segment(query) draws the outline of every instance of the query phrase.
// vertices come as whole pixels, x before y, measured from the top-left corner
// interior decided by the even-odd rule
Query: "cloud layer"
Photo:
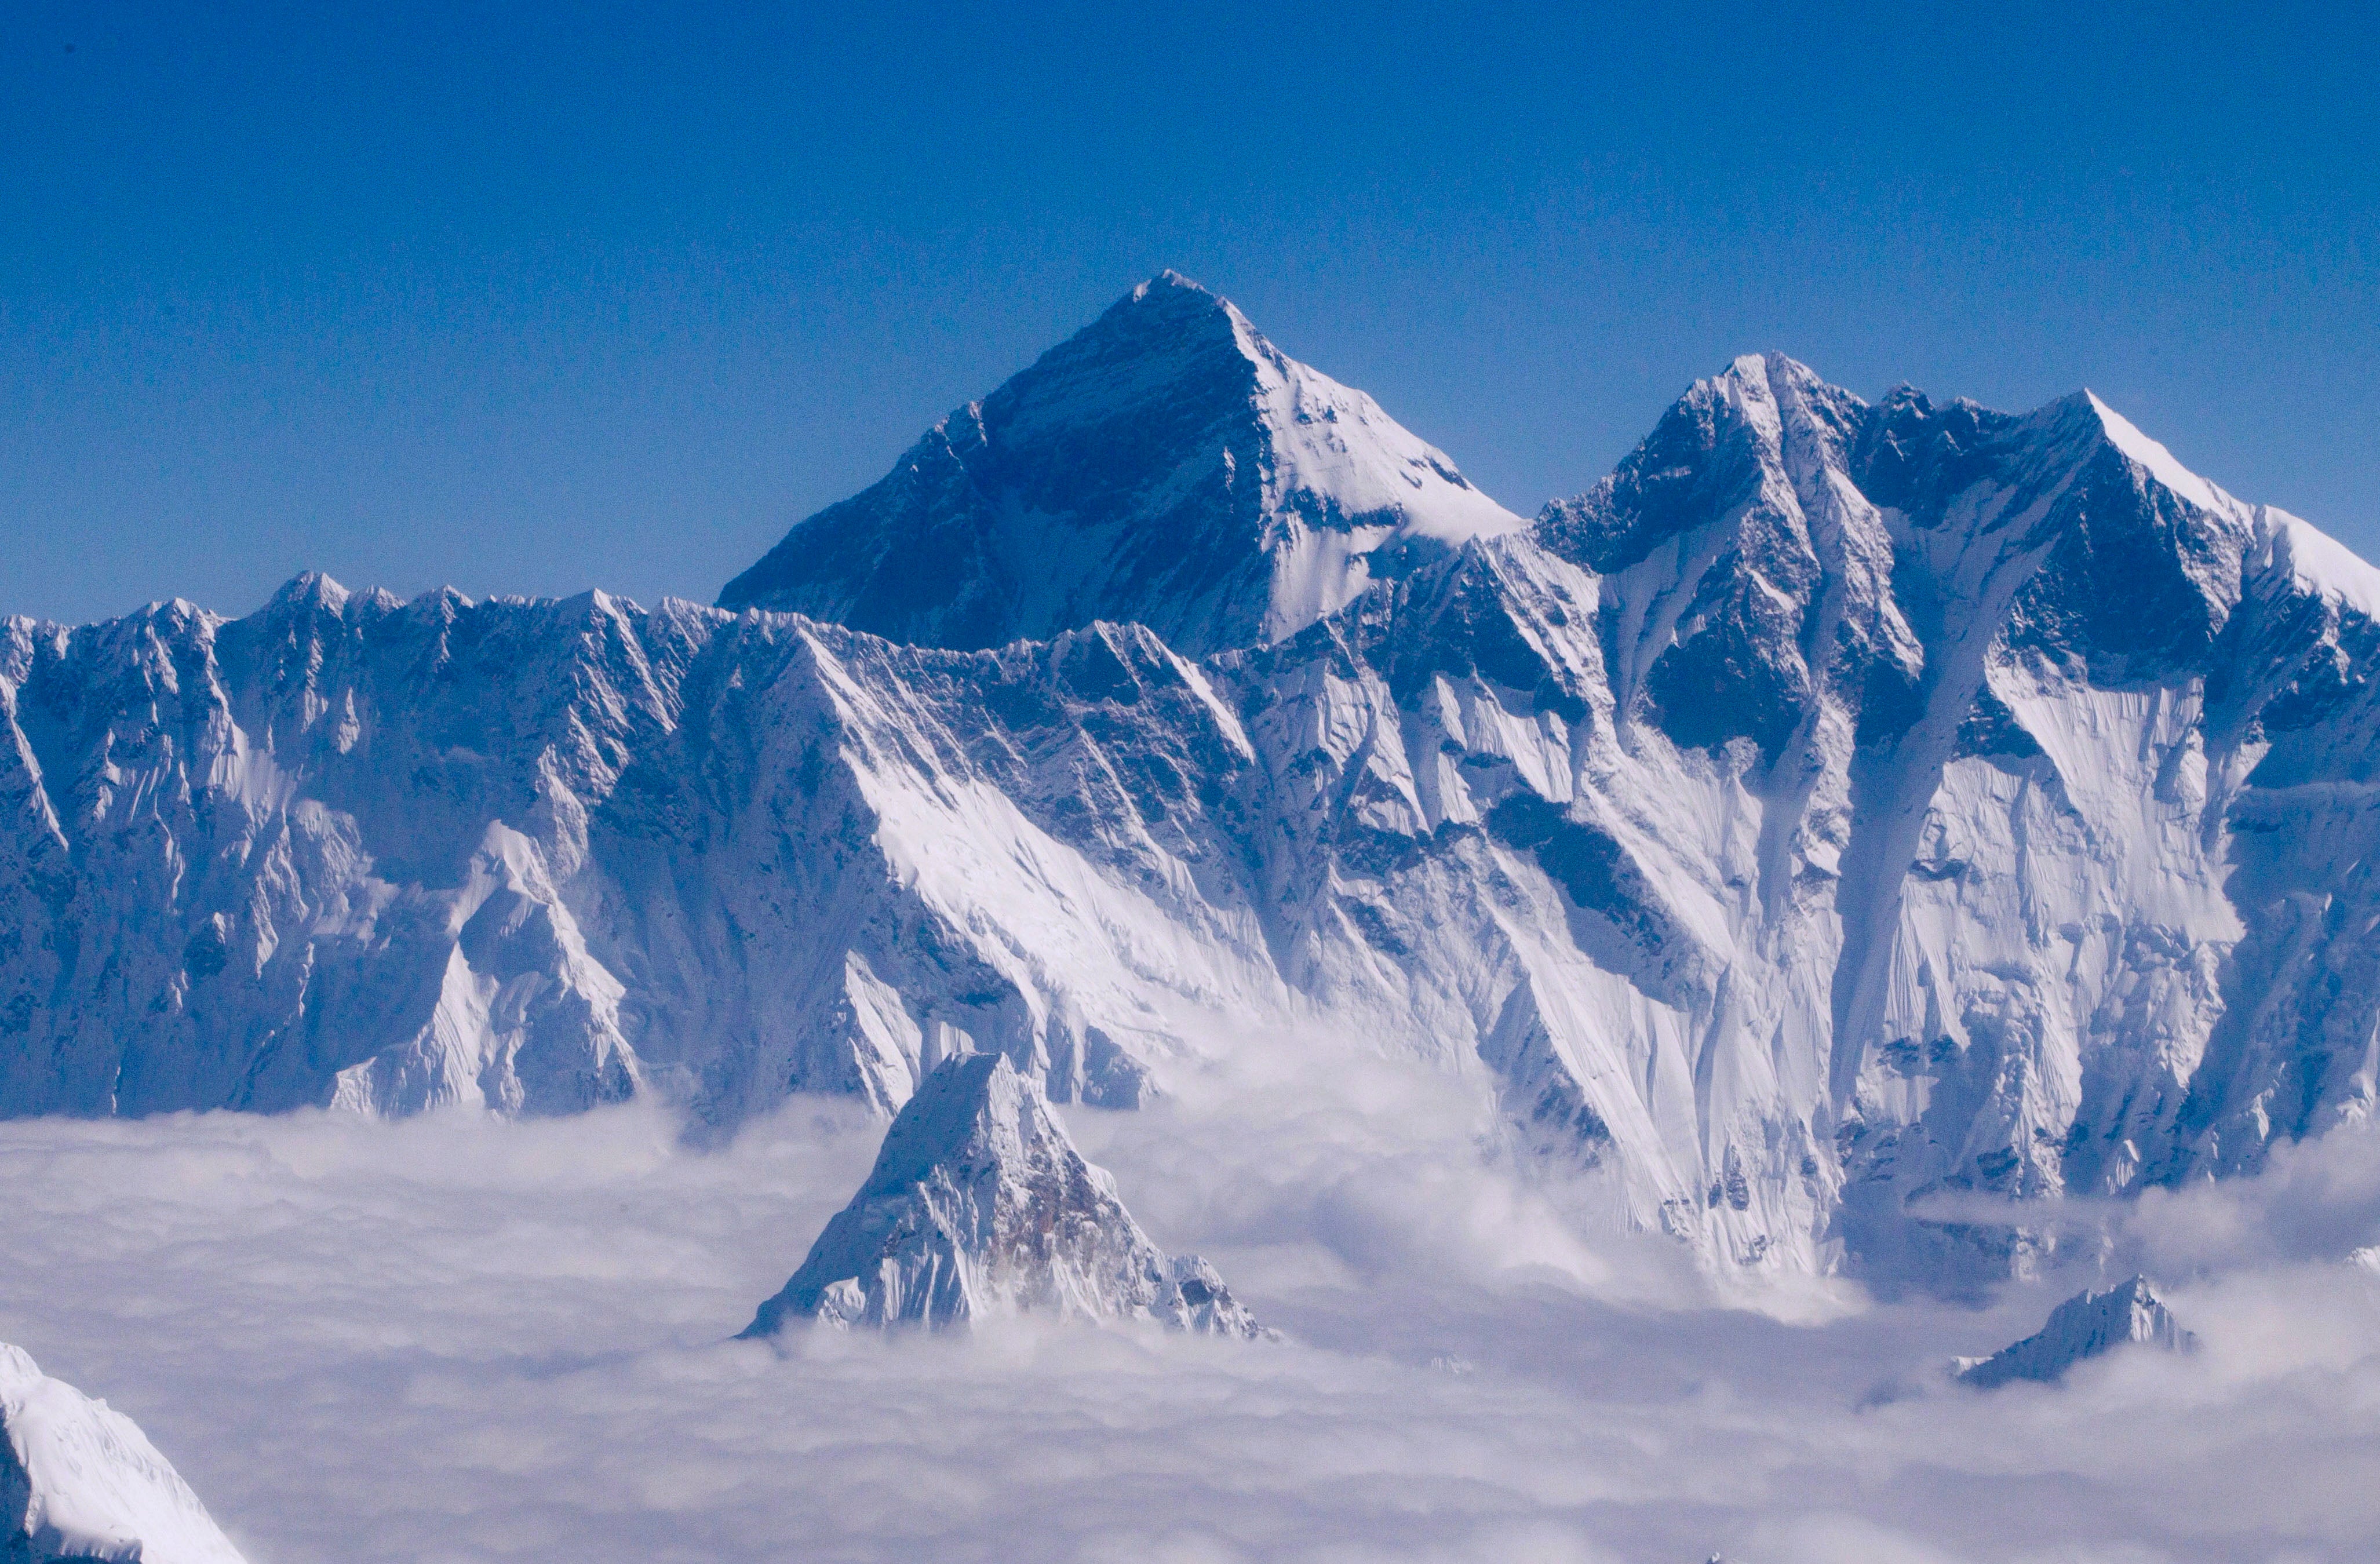
[[[666,1113],[644,1106],[514,1126],[455,1119],[379,1125],[324,1116],[0,1124],[0,1336],[138,1418],[260,1564],[386,1560],[1372,1560],[1986,1561],[2323,1560],[2370,1558],[2380,1530],[2380,1279],[2335,1257],[2380,1236],[2380,1138],[2355,1133],[2285,1156],[2267,1178],[2076,1216],[2111,1265],[2150,1260],[2204,1352],[2089,1364],[2061,1388],[1975,1393],[1944,1384],[1938,1364],[2024,1335],[2086,1272],[2013,1288],[1987,1310],[1873,1302],[1819,1283],[1718,1299],[1664,1242],[1594,1236],[1593,1192],[1507,1178],[1478,1154],[1485,1112],[1436,1078],[1383,1066],[1308,1073],[1244,1065],[1138,1115],[1072,1114],[1075,1130],[1160,1244],[1205,1252],[1289,1344],[1252,1346],[1024,1323],[958,1341],[795,1335],[780,1349],[729,1341],[864,1173],[880,1128],[836,1104],[801,1103],[720,1150],[687,1149]]]

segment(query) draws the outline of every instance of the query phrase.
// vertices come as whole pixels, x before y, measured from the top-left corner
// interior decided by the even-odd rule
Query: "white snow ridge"
[[[245,1564],[195,1495],[130,1419],[44,1374],[26,1352],[0,1342],[0,1564]]]
[[[2172,1352],[2191,1351],[2196,1345],[2193,1334],[2181,1328],[2170,1310],[2155,1293],[2144,1277],[2137,1275],[2113,1288],[2100,1291],[2084,1291],[2058,1304],[2041,1330],[1985,1359],[1960,1362],[1956,1366],[1960,1381],[1986,1390],[2018,1379],[2055,1384],[2077,1363],[2137,1343]]]
[[[835,1326],[963,1328],[990,1316],[1032,1312],[1099,1318],[1143,1318],[1196,1333],[1251,1339],[1265,1335],[1208,1265],[1196,1256],[1167,1257],[1148,1240],[1119,1199],[1111,1177],[1082,1158],[1038,1086],[997,1054],[949,1059],[929,1075],[890,1126],[871,1173],[846,1208],[831,1220],[784,1289],[762,1305],[745,1336],[765,1338],[800,1315]]]

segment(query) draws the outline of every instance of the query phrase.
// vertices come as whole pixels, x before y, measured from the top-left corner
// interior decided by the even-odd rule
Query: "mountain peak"
[[[1779,384],[1818,386],[1826,383],[1821,376],[1804,363],[1782,352],[1767,350],[1738,355],[1718,379],[1730,379],[1768,387]]]
[[[1227,302],[1195,280],[1169,267],[1134,287],[1119,304],[1124,306],[1179,300],[1185,303],[1198,302],[1231,309]]]
[[[2194,1349],[2196,1337],[2183,1329],[2143,1276],[2136,1275],[2108,1290],[2079,1291],[2054,1309],[2042,1330],[1985,1359],[1961,1362],[1956,1374],[1963,1383],[1989,1389],[2019,1378],[2052,1384],[2077,1363],[2139,1342],[2174,1352]]]
[[[797,525],[764,559],[725,587],[721,606],[795,611],[906,642],[972,649],[1049,637],[1101,619],[1144,623],[1190,655],[1279,641],[1351,600],[1374,581],[1373,561],[1519,529],[1524,523],[1467,483],[1444,455],[1394,423],[1375,401],[1282,355],[1228,301],[1174,273],[1147,281],[992,394],[943,419],[876,486]]]
[[[2087,388],[2064,400],[2088,412],[2108,443],[2169,490],[2204,510],[2219,512],[2227,509],[2228,496],[2181,464],[2161,443],[2152,439]]]
[[[797,1315],[836,1326],[965,1328],[985,1317],[1025,1312],[1157,1320],[1191,1332],[1253,1338],[1263,1334],[1208,1264],[1195,1256],[1169,1257],[1150,1243],[1118,1198],[1111,1177],[1083,1159],[1036,1082],[1015,1072],[1002,1054],[951,1057],[929,1074],[890,1125],[872,1170],[849,1205],[829,1223],[784,1289],[762,1305],[745,1336],[771,1336]]]
[[[322,610],[335,614],[344,609],[351,595],[347,588],[325,573],[309,569],[293,577],[275,591],[268,605],[273,607],[298,607]]]

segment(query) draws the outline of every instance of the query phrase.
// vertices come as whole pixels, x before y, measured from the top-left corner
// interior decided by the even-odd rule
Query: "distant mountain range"
[[[722,593],[722,606],[358,594],[310,576],[240,621],[175,601],[96,626],[0,622],[0,1111],[98,1114],[328,1104],[395,1114],[455,1101],[543,1114],[660,1090],[724,1126],[803,1090],[856,1093],[890,1115],[945,1058],[997,1051],[1055,1099],[1129,1107],[1165,1081],[1212,1027],[1332,1027],[1493,1086],[1514,1135],[1539,1155],[1608,1170],[1630,1216],[1729,1266],[2005,1268],[2023,1229],[1955,1222],[1921,1197],[2016,1202],[2253,1169],[2271,1145],[2369,1113],[2380,1071],[2380,810],[2374,806],[2380,575],[2301,520],[2224,494],[2086,393],[2020,417],[1899,390],[1872,406],[1780,356],[1747,357],[1690,390],[1613,475],[1523,523],[1364,397],[1283,357],[1223,300],[1168,273],[916,444],[879,485],[804,522]]]

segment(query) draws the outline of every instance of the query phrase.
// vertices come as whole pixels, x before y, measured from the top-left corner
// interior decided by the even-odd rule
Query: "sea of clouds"
[[[2357,1128],[2281,1154],[2263,1177],[2063,1213],[2069,1266],[1975,1308],[1811,1280],[1716,1289],[1666,1240],[1611,1236],[1592,1188],[1512,1175],[1483,1152],[1488,1109],[1435,1073],[1262,1049],[1134,1115],[1068,1109],[1069,1122],[1160,1244],[1205,1253],[1285,1343],[1249,1345],[1030,1321],[949,1340],[795,1332],[778,1345],[730,1341],[861,1179],[882,1129],[844,1103],[801,1101],[721,1147],[696,1148],[668,1111],[647,1104],[522,1124],[444,1116],[387,1125],[325,1114],[0,1123],[0,1336],[140,1421],[256,1562],[814,1560],[1600,1560],[1805,1564],[2370,1559],[2380,1537],[2380,1276],[2340,1257],[2380,1238],[2380,1136]],[[2058,1388],[1962,1389],[1940,1367],[2031,1332],[2058,1296],[2138,1267],[2154,1276],[2204,1349],[2187,1358],[2140,1352],[2086,1365]]]

